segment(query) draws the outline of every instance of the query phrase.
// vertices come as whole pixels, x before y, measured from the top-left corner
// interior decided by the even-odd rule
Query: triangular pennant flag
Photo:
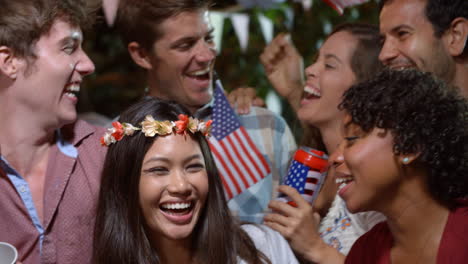
[[[243,14],[235,13],[231,15],[231,19],[234,29],[235,32],[238,38],[240,46],[242,51],[245,52],[247,48],[249,39],[249,22],[250,18],[247,14]]]
[[[210,13],[210,21],[214,29],[213,33],[214,39],[215,44],[218,55],[219,54],[222,48],[222,37],[223,33],[224,21],[226,14],[222,12],[212,11]]]
[[[103,10],[107,24],[109,25],[107,26],[111,26],[114,24],[117,13],[118,8],[119,4],[119,0],[103,0]]]
[[[338,12],[341,16],[343,14],[344,10],[344,8],[349,7],[355,5],[361,4],[366,2],[369,0],[322,0],[325,2]]]
[[[312,0],[302,0],[302,4],[304,9],[307,11],[309,11],[311,8],[313,3]]]
[[[258,15],[258,18],[262,33],[266,43],[270,43],[271,42],[273,38],[274,28],[273,22],[268,18],[262,14],[260,12]]]

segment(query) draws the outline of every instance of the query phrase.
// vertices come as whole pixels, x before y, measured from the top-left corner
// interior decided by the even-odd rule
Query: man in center
[[[220,81],[214,75],[214,67],[216,52],[213,36],[213,28],[210,23],[208,9],[211,3],[207,0],[121,0],[118,17],[118,25],[125,43],[134,62],[145,70],[147,74],[148,95],[178,102],[188,108],[194,116],[203,119],[213,119],[213,135],[209,142],[222,178],[230,209],[243,220],[260,222],[261,214],[267,207],[268,203],[276,194],[275,187],[283,181],[292,152],[297,148],[289,127],[281,117],[263,108],[253,108],[249,114],[237,116],[228,104],[223,92]]]

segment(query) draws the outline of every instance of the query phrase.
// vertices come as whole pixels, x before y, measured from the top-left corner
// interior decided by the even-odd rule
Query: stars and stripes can
[[[293,187],[298,191],[305,200],[312,204],[317,197],[327,173],[328,163],[328,157],[324,152],[314,149],[306,147],[302,147],[297,150],[289,167],[287,176],[285,179],[283,184]],[[296,207],[296,205],[290,198],[285,195],[280,193],[278,199],[279,200],[286,202]]]

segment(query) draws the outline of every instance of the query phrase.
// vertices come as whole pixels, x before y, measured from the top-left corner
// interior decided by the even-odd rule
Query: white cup
[[[18,256],[18,253],[15,247],[12,245],[8,243],[4,242],[0,242],[0,264],[15,264]]]

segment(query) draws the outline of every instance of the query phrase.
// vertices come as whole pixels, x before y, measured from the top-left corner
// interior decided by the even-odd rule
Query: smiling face
[[[304,95],[298,112],[298,116],[300,120],[312,125],[317,126],[333,121],[340,121],[344,114],[336,108],[340,102],[344,91],[348,89],[355,82],[356,78],[351,67],[351,59],[357,45],[358,40],[352,35],[345,31],[340,31],[330,36],[321,47],[316,61],[305,70],[306,76],[306,84],[304,88]]]
[[[213,29],[210,24],[207,10],[203,9],[197,11],[183,12],[167,19],[161,24],[157,26],[162,33],[162,37],[155,42],[150,53],[149,76],[151,88],[150,94],[175,101],[186,106],[193,112],[197,109],[210,101],[212,97],[212,84],[213,68],[216,56],[215,44],[212,35]]]
[[[367,133],[361,130],[359,126],[350,123],[350,117],[348,114],[345,118],[344,139],[337,150],[329,158],[336,170],[335,177],[336,182],[339,186],[338,194],[345,200],[348,210],[353,213],[371,210],[380,210],[396,195],[401,180],[399,159],[393,152],[393,137],[390,132],[379,128],[375,128],[371,131]]]
[[[81,30],[77,27],[72,26],[68,23],[58,19],[53,24],[48,34],[43,35],[38,41],[35,46],[35,52],[36,58],[28,64],[26,59],[21,59],[21,71],[16,80],[20,88],[15,94],[15,99],[19,106],[26,108],[33,112],[47,123],[58,127],[75,121],[77,117],[76,107],[77,101],[77,94],[80,89],[80,85],[84,76],[94,71],[94,65],[83,50],[81,46],[83,39]]]
[[[416,68],[420,70],[434,73],[436,76],[449,82],[453,80],[455,72],[455,63],[453,59],[445,48],[443,43],[443,39],[448,36],[443,35],[440,39],[435,36],[433,26],[427,18],[425,14],[426,0],[394,0],[385,4],[380,14],[380,31],[383,42],[383,46],[379,58],[383,64],[395,69],[406,68]]]
[[[208,178],[204,159],[199,144],[189,136],[174,134],[157,138],[144,157],[142,166],[139,186],[140,204],[147,225],[150,231],[150,238],[157,244],[166,241],[189,241],[194,228],[198,221],[204,207],[208,191]]]

